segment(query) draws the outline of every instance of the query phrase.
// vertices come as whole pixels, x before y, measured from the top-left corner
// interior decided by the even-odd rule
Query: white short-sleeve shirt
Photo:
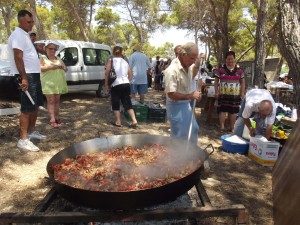
[[[191,93],[192,72],[192,67],[193,66],[189,67],[188,73],[185,71],[181,64],[179,59],[177,58],[172,61],[172,62],[170,66],[166,69],[164,73],[165,75],[165,92],[167,93],[171,92],[175,92],[183,94],[187,94]]]
[[[14,58],[14,54],[13,49],[18,49],[22,51],[23,53],[23,57],[24,65],[26,73],[39,73],[41,72],[39,59],[38,56],[37,52],[32,42],[28,33],[19,27],[16,27],[16,28],[10,36],[8,40],[9,57],[11,68],[11,73],[14,74],[19,74]]]
[[[272,96],[268,90],[260,89],[252,89],[246,93],[246,96],[245,101],[246,99],[245,107],[243,111],[242,116],[244,118],[250,118],[251,114],[254,112],[258,112],[259,110],[259,106],[261,101],[265,100],[269,100],[272,104],[273,108],[271,115],[267,116],[266,119],[266,123],[267,125],[271,125],[274,123],[276,114],[276,106],[274,100]]]

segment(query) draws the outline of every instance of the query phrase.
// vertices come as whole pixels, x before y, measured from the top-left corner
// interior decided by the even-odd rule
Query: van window
[[[88,48],[84,48],[82,49],[83,53],[84,63],[85,65],[94,66],[102,66],[106,64],[106,62],[110,55],[110,53],[108,50],[96,49]]]
[[[61,51],[58,55],[58,57],[60,57],[67,67],[68,66],[72,66],[77,64],[78,60],[78,49],[75,47],[69,47],[71,48],[66,48]]]

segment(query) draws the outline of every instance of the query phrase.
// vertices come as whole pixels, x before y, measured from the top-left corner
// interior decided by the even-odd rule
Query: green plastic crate
[[[148,118],[148,113],[149,109],[148,106],[144,105],[133,105],[133,109],[135,113],[136,118],[138,122],[147,122]],[[125,118],[129,121],[131,121],[131,119],[128,113],[126,112],[124,112],[124,114]]]
[[[166,120],[166,109],[162,108],[149,108],[148,119],[149,122],[165,122]]]

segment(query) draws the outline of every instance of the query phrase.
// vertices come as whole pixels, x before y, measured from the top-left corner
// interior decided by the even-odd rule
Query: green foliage
[[[143,43],[143,50],[147,55],[152,56],[159,55],[164,58],[173,57],[173,44],[169,43],[162,43],[161,47],[154,47],[149,44],[148,39],[152,33],[158,29],[165,29],[171,26],[175,26],[179,28],[187,29],[196,34],[203,43],[211,46],[210,50],[212,58],[210,59],[213,64],[220,50],[216,48],[217,44],[222,45],[219,25],[224,19],[222,12],[228,1],[220,0],[126,0],[103,0],[99,1],[91,0],[73,0],[72,2],[75,6],[84,27],[85,32],[89,35],[90,29],[96,42],[107,44],[113,47],[117,42],[122,44],[127,55],[132,54],[132,47],[137,43]],[[36,1],[37,11],[40,20],[43,24],[45,32],[49,38],[60,39],[68,39],[83,40],[82,34],[80,30],[74,13],[69,5],[68,0],[42,0]],[[238,57],[255,42],[254,38],[255,34],[257,13],[257,0],[231,0],[231,2],[228,19],[228,38],[230,48],[235,51]],[[29,9],[29,0],[14,1],[10,0],[0,0],[0,42],[6,42],[8,37],[3,18],[3,9],[6,13],[10,8],[12,11],[9,30],[13,31],[14,27],[18,25],[16,18],[16,13],[21,9]],[[278,30],[276,26],[277,9],[276,4],[276,0],[269,0],[268,19],[267,28],[268,32],[267,52],[268,56],[276,56],[279,54],[276,44],[278,37]],[[242,60],[254,60],[254,48],[253,48],[245,54]],[[94,22],[90,25],[91,14]],[[171,11],[160,11],[163,9],[171,9]],[[212,8],[210,2],[214,3],[215,8]],[[96,8],[96,3],[98,12],[95,12]],[[126,18],[130,20],[124,20]]]
[[[120,18],[118,14],[112,12],[112,9],[104,7],[105,8],[99,8],[97,13],[94,19],[100,27],[112,27],[120,22]]]

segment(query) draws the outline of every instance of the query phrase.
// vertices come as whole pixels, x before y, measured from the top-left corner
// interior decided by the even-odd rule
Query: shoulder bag
[[[113,58],[111,58],[111,66],[110,71],[108,77],[108,83],[110,87],[115,80],[116,80],[117,76],[117,75],[114,68],[113,63]]]

